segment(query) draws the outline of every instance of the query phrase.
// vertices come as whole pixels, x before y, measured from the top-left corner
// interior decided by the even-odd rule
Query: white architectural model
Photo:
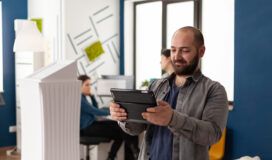
[[[50,65],[39,70],[25,79],[23,79],[20,85],[21,113],[22,146],[22,160],[75,160],[79,159],[79,137],[80,103],[80,88],[81,82],[77,80],[76,63],[74,62],[58,62]]]

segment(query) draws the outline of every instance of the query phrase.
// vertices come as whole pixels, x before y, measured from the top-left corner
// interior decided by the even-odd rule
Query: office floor
[[[15,154],[13,154],[9,156],[7,156],[6,152],[9,151],[13,150],[14,147],[0,147],[0,160],[20,160],[20,156]]]

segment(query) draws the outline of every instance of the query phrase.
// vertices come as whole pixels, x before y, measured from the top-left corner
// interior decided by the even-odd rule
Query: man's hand
[[[111,102],[110,105],[110,114],[112,119],[118,121],[123,121],[127,119],[127,114],[123,108],[120,108],[120,105],[117,104],[113,102]]]
[[[147,108],[147,112],[143,112],[142,114],[143,118],[152,123],[161,126],[167,126],[169,124],[173,114],[173,111],[171,107],[167,102],[163,101],[159,101],[157,102],[158,106],[154,107]]]

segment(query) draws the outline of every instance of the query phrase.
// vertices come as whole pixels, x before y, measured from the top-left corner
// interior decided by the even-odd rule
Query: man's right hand
[[[127,119],[127,115],[126,111],[122,108],[121,108],[119,104],[112,102],[110,104],[110,114],[112,119],[115,120],[119,121],[123,121]]]

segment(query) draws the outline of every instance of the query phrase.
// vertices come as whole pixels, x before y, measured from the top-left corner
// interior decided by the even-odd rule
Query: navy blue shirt
[[[172,144],[173,136],[172,132],[167,128],[169,127],[161,126],[154,126],[154,130],[151,144],[150,153],[150,159],[153,160],[171,160],[172,158]],[[179,88],[175,85],[174,80],[172,82],[170,91],[164,99],[166,101],[171,105],[174,110],[176,106],[177,97],[179,92]]]
[[[80,119],[80,129],[83,129],[87,127],[93,123],[95,120],[97,115],[98,116],[105,116],[109,115],[109,111],[101,109],[98,109],[97,104],[97,103],[94,98],[94,97],[91,96],[91,99],[93,104],[90,104],[85,96],[82,94],[81,98],[81,102]]]

